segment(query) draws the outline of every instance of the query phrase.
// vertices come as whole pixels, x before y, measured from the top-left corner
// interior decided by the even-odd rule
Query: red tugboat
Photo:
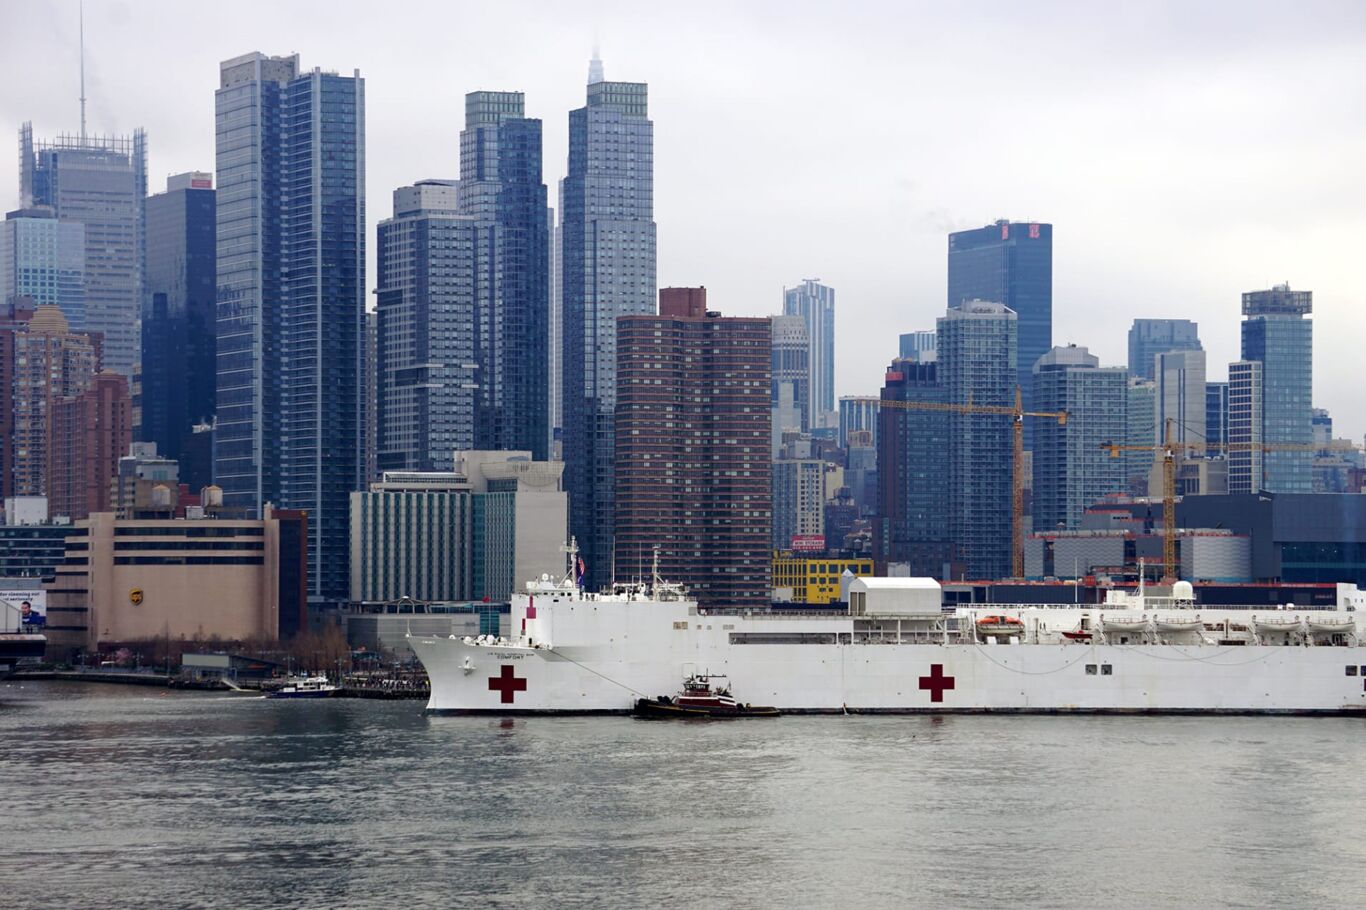
[[[714,679],[725,679],[720,676],[694,674],[685,680],[682,692],[675,697],[661,696],[653,700],[642,698],[637,701],[634,710],[635,716],[646,718],[703,718],[777,717],[781,714],[776,707],[756,706],[739,703],[730,693],[728,686],[719,685],[714,692],[710,683]]]

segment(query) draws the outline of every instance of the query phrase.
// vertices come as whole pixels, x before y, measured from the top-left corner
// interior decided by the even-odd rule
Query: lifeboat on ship
[[[1119,617],[1101,617],[1102,629],[1107,633],[1114,632],[1140,633],[1149,631],[1150,623],[1147,618]]]
[[[1261,618],[1253,617],[1252,624],[1255,632],[1262,634],[1288,634],[1301,631],[1302,625],[1299,617],[1289,618],[1274,617],[1270,618]]]
[[[1355,631],[1355,620],[1350,617],[1311,617],[1306,620],[1309,629],[1315,632],[1322,633],[1336,634],[1351,633]]]
[[[1023,635],[1025,628],[1023,622],[1017,618],[1003,615],[990,615],[981,617],[976,622],[976,628],[979,633],[988,637],[1013,637]]]
[[[1156,617],[1153,623],[1159,632],[1173,633],[1202,631],[1204,624],[1200,618],[1172,617]]]

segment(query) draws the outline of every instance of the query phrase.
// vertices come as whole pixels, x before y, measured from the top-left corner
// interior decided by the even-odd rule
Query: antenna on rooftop
[[[83,23],[83,0],[79,3],[80,67],[80,137],[83,146],[87,138],[86,115],[86,98],[85,91]]]

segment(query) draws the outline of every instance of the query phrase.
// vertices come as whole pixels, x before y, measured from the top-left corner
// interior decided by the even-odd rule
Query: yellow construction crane
[[[1012,420],[1013,449],[1012,466],[1012,575],[1017,578],[1023,578],[1024,570],[1023,461],[1023,421],[1025,417],[1036,417],[1056,420],[1060,426],[1066,426],[1067,412],[1024,411],[1021,390],[1017,384],[1014,406],[998,405],[959,404],[940,402],[907,401],[876,398],[857,398],[859,402],[875,404],[883,407],[965,414],[1009,416]]]
[[[1173,439],[1174,420],[1168,417],[1164,431],[1164,440],[1159,444],[1119,444],[1111,442],[1102,443],[1101,448],[1107,450],[1112,458],[1119,458],[1122,453],[1132,451],[1150,451],[1161,456],[1163,472],[1163,564],[1164,578],[1173,582],[1177,577],[1176,552],[1176,520],[1175,516],[1177,452],[1199,455],[1211,452],[1236,452],[1243,451],[1282,452],[1355,451],[1358,447],[1349,441],[1333,440],[1322,444],[1314,443],[1214,443],[1180,442]]]

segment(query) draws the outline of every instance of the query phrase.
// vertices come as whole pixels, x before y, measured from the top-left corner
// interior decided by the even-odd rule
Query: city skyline
[[[1366,425],[1366,406],[1351,397],[1351,344],[1362,287],[1350,264],[1363,191],[1349,169],[1360,140],[1341,114],[1363,103],[1355,80],[1338,78],[1366,40],[1363,25],[1347,5],[1322,4],[1314,18],[1257,6],[1231,26],[1212,12],[1161,6],[1105,15],[1131,32],[1121,46],[1104,37],[1107,21],[1057,4],[1035,24],[1005,12],[988,23],[941,11],[867,8],[832,24],[833,11],[761,5],[734,12],[727,32],[672,14],[628,14],[626,7],[540,9],[521,48],[497,41],[457,62],[409,47],[400,55],[375,49],[385,42],[346,34],[347,16],[319,20],[304,6],[280,12],[269,47],[288,46],[312,60],[358,66],[369,81],[371,221],[384,217],[392,188],[453,171],[465,91],[502,86],[527,93],[529,114],[546,122],[546,184],[565,173],[564,111],[577,106],[595,30],[599,31],[608,79],[626,76],[652,84],[652,119],[658,123],[659,285],[705,283],[739,315],[771,315],[778,291],[796,275],[817,275],[840,291],[835,395],[874,394],[894,346],[880,330],[925,330],[944,312],[943,235],[1007,218],[1056,224],[1053,343],[1084,343],[1107,365],[1123,364],[1125,333],[1133,317],[1190,318],[1200,322],[1214,381],[1238,358],[1239,294],[1287,281],[1316,292],[1315,406],[1331,410],[1340,435],[1357,436]],[[86,6],[87,88],[92,136],[148,129],[149,184],[158,188],[165,174],[209,167],[214,129],[201,100],[216,78],[216,63],[262,42],[249,20],[196,30],[207,14],[161,15],[157,5],[117,6],[94,2]],[[31,119],[36,136],[73,132],[78,121],[75,9],[56,3],[11,11],[15,66],[41,75],[22,95],[0,99],[0,114],[13,126]],[[873,106],[897,113],[873,129],[878,146],[835,194],[791,193],[791,187],[828,179],[856,143],[782,144],[784,155],[770,153],[784,121],[854,115]],[[767,47],[726,55],[740,36],[771,33],[778,40],[828,26],[834,36],[833,86],[772,66]],[[1024,40],[1039,50],[1029,79],[999,101],[986,92],[988,68],[965,67],[964,85],[951,89],[924,80],[930,71]],[[1011,154],[982,178],[983,144],[948,137],[948,127],[993,116],[1015,131]],[[477,26],[487,15],[475,7],[427,10],[429,20]],[[1009,109],[1027,88],[1045,108],[1037,126]],[[150,41],[169,50],[153,71],[133,53]],[[768,111],[737,115],[736,95],[763,96]],[[440,74],[413,117],[410,87]],[[18,205],[16,175],[0,168],[0,194]],[[840,86],[880,85],[859,99]],[[712,52],[703,66],[696,51],[668,53],[682,45]],[[168,93],[165,69],[181,73]],[[929,48],[932,34],[952,53]]]

